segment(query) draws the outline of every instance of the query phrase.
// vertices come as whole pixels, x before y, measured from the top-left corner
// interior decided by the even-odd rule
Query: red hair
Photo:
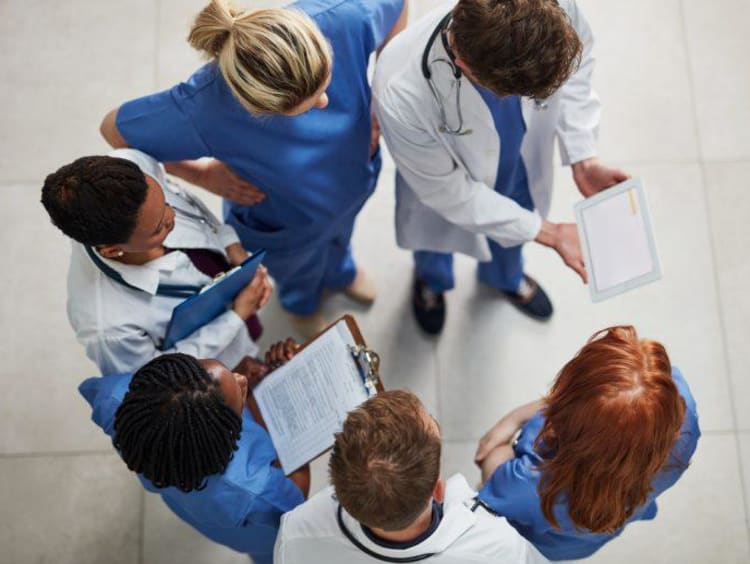
[[[577,527],[597,533],[614,533],[647,499],[653,478],[663,468],[678,437],[685,413],[685,403],[672,379],[670,362],[664,347],[658,342],[639,339],[633,326],[616,326],[599,332],[563,367],[545,400],[545,422],[535,442],[535,448],[545,461],[540,465],[541,477],[539,488],[542,509],[546,518],[555,528],[559,527],[553,511],[555,502],[561,494],[565,496],[570,519]]]

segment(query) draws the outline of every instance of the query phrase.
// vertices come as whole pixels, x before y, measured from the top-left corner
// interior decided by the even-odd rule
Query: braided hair
[[[207,476],[223,472],[237,447],[243,420],[225,402],[218,385],[193,357],[179,353],[162,355],[146,364],[134,374],[127,393],[115,416],[115,430],[113,442],[129,469],[143,475],[158,488],[173,486],[184,492],[204,489]]]
[[[46,177],[42,190],[42,202],[54,224],[69,237],[83,244],[94,246],[124,244],[129,240],[135,228],[139,211],[146,198],[148,189],[144,174],[136,164],[126,159],[104,156],[81,157]]]

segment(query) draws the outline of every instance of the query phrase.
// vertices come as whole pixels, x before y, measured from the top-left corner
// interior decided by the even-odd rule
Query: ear
[[[110,259],[115,259],[120,257],[124,254],[123,251],[119,245],[101,245],[96,247],[96,250],[102,257]]]
[[[442,479],[438,479],[437,483],[436,483],[434,488],[432,494],[433,499],[439,503],[443,503],[445,495],[445,481]]]

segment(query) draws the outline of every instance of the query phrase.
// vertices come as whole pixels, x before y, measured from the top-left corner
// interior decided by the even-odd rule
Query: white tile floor
[[[559,313],[545,326],[529,321],[475,282],[473,263],[457,260],[458,289],[449,296],[449,321],[444,336],[435,342],[420,335],[408,311],[411,264],[409,254],[396,248],[392,225],[392,166],[387,163],[378,191],[361,216],[355,236],[356,255],[374,271],[382,297],[370,311],[354,309],[369,340],[382,355],[387,386],[413,388],[442,423],[445,436],[445,469],[479,480],[470,460],[479,435],[503,411],[542,393],[563,361],[596,329],[612,323],[633,322],[647,335],[664,341],[696,393],[704,434],[692,466],[678,485],[663,496],[655,522],[635,524],[591,560],[604,563],[749,563],[748,518],[750,507],[750,348],[750,265],[750,69],[749,0],[580,0],[598,37],[596,82],[605,106],[601,135],[601,154],[646,179],[666,276],[660,283],[596,306],[551,252],[530,248],[527,268],[545,282]],[[43,176],[76,156],[104,151],[96,129],[104,112],[124,99],[165,87],[188,75],[200,60],[185,44],[188,21],[204,0],[69,0],[62,2],[0,0],[0,239],[5,249],[4,290],[0,295],[0,360],[0,564],[55,562],[144,564],[248,562],[245,557],[206,541],[173,516],[156,497],[145,494],[112,451],[109,441],[89,422],[89,413],[75,386],[95,371],[70,333],[64,310],[68,246],[49,223],[38,201]],[[552,218],[570,220],[576,195],[567,171],[560,169]],[[276,303],[265,314],[267,340],[289,333]],[[331,316],[351,308],[345,300],[333,296],[325,307]],[[325,459],[314,464],[314,489],[325,484]],[[415,15],[431,5],[427,0],[413,0]]]

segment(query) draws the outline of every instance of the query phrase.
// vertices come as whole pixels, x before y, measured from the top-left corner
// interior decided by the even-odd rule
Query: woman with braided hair
[[[113,439],[113,443],[130,470],[136,472],[147,491],[159,493],[167,505],[182,519],[211,539],[250,556],[257,563],[270,562],[281,515],[303,502],[309,492],[309,468],[305,467],[287,478],[276,463],[276,453],[252,398],[252,388],[275,366],[291,358],[299,346],[291,339],[276,344],[266,353],[265,362],[245,360],[244,374],[232,372],[216,360],[199,360],[182,353],[165,354],[149,362],[133,374],[124,374],[87,379],[78,389],[93,408],[92,419]]]

